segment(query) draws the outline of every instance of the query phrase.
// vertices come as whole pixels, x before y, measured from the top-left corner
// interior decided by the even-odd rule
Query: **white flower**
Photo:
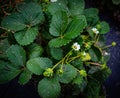
[[[96,34],[100,33],[99,32],[97,28],[93,27],[91,30]]]
[[[51,2],[57,2],[57,0],[51,0]]]
[[[79,51],[80,50],[80,46],[76,41],[72,46],[72,47],[75,51]]]
[[[105,51],[104,50],[102,54],[105,56],[109,56],[111,54]]]
[[[105,51],[104,55],[107,56],[111,54]]]

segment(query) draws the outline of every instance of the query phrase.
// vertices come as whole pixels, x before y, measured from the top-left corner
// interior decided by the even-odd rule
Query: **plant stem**
[[[87,62],[93,65],[100,66],[101,66],[101,64],[93,62]]]
[[[80,55],[74,57],[73,56],[69,62],[68,60],[69,63],[74,60],[80,57]]]
[[[95,41],[95,45],[99,40],[100,35],[99,34],[96,40]]]
[[[61,60],[53,66],[52,70],[53,70],[61,63],[63,59]]]
[[[71,49],[65,56],[65,57],[53,66],[52,70],[54,70],[61,62],[63,66],[65,59],[66,58],[69,56],[71,55],[69,54],[73,51]]]
[[[111,47],[113,45],[108,45],[104,47],[101,49],[105,49]]]

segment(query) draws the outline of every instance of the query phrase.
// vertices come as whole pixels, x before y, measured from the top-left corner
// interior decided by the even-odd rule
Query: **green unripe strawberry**
[[[96,27],[98,28],[96,29],[101,29],[101,25],[99,24],[98,23]]]
[[[57,69],[57,74],[63,74],[63,69],[59,69],[58,71]]]
[[[47,68],[43,74],[45,77],[52,77],[53,75],[53,70],[51,68]]]
[[[86,77],[87,75],[86,71],[84,70],[80,70],[79,72],[82,77]]]
[[[112,42],[111,46],[112,44],[112,46],[116,46],[116,42]]]
[[[91,57],[89,53],[85,53],[87,54],[83,56],[81,56],[82,61],[87,61],[91,60]]]

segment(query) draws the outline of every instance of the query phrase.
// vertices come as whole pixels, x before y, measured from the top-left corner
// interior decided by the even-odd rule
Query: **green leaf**
[[[6,51],[10,46],[10,45],[7,39],[3,39],[5,40],[1,40],[0,43],[0,58],[5,57],[6,57]]]
[[[21,66],[25,66],[26,58],[26,53],[24,49],[22,49],[24,48],[18,45],[13,45],[9,47],[6,52],[8,58],[14,65]]]
[[[59,0],[58,2],[50,3],[48,7],[48,10],[53,16],[55,12],[60,11],[66,11],[67,9],[67,1],[65,0]]]
[[[101,23],[100,21],[101,29],[100,34],[105,34],[109,32],[110,30],[109,24],[107,22],[103,21]]]
[[[85,16],[89,25],[93,26],[97,23],[99,19],[98,14],[98,9],[94,8],[88,8],[90,9],[85,9],[83,13]]]
[[[16,32],[14,35],[17,42],[21,45],[28,45],[33,42],[38,34],[38,28],[36,27],[31,27],[33,28],[23,30],[23,31]]]
[[[51,79],[47,78],[45,78],[41,80],[38,85],[38,91],[39,95],[43,98],[57,98],[60,92],[61,88],[61,87],[57,79],[55,78],[49,78]]]
[[[52,47],[59,47],[64,46],[70,42],[72,40],[63,38],[58,37],[60,38],[55,38],[49,41],[49,46]]]
[[[41,75],[46,68],[51,67],[52,67],[52,61],[51,60],[47,58],[43,58],[41,57],[42,58],[40,58],[40,57],[31,59],[27,62],[27,66],[28,70],[29,70],[33,73],[37,75]]]
[[[102,57],[102,53],[100,49],[98,47],[94,46],[92,46],[92,47],[89,51],[91,58],[91,60],[96,62],[97,61],[101,61]]]
[[[89,32],[90,37],[94,38],[95,37],[95,33],[92,31],[92,27],[89,27],[87,30],[88,34]]]
[[[98,66],[91,66],[89,72],[88,70],[88,74],[93,74],[99,71],[100,69],[100,67]]]
[[[54,59],[59,60],[63,58],[63,50],[61,48],[57,48],[51,47],[50,50],[51,54]]]
[[[67,27],[68,20],[67,13],[62,11],[59,11],[55,12],[52,18],[52,21],[50,25],[50,29],[49,30],[51,35],[56,36],[62,36]]]
[[[13,13],[10,15],[4,18],[1,24],[2,26],[3,27],[8,30],[17,31],[23,30],[24,28],[34,26],[38,24],[43,22],[44,20],[44,18],[41,7],[40,6],[40,5],[33,3],[23,3],[19,5],[18,8],[19,12]]]
[[[17,68],[19,67],[15,67],[17,66],[10,64],[12,63],[4,62],[0,62],[0,84],[8,82],[13,79],[19,74],[20,74],[21,70],[19,69]]]
[[[61,74],[59,75],[59,79],[61,83],[69,83],[76,77],[77,73],[76,69],[71,65],[69,64],[67,64],[63,66],[63,74]]]
[[[83,77],[80,75],[76,75],[78,76],[74,79],[73,80],[72,84],[73,83],[74,84],[78,84],[78,85],[82,84],[83,80]]]
[[[77,59],[71,62],[71,64],[75,67],[79,69],[83,69],[83,61],[81,59]]]
[[[32,44],[28,46],[27,45],[28,56],[29,54],[29,59],[35,58],[41,56],[43,52],[43,48],[40,46],[36,44]]]
[[[120,0],[112,0],[113,4],[119,5],[120,4]]]
[[[26,84],[28,81],[29,83],[29,81],[32,77],[32,73],[27,69],[25,69],[20,75],[19,79],[19,83],[22,85]]]
[[[92,80],[89,80],[86,88],[85,93],[87,97],[88,98],[99,98],[98,95],[99,97],[100,89],[100,83],[96,81]],[[93,83],[93,81],[94,81],[94,82]]]
[[[29,3],[23,3],[18,6],[18,9],[20,13],[21,13],[23,18],[25,18],[25,23],[30,26],[33,26],[43,22],[44,20],[43,12],[42,11],[41,6],[36,3],[31,2]]]
[[[84,10],[85,4],[84,0],[68,0],[68,8],[72,16],[74,16],[82,14],[83,10]]]
[[[68,25],[67,30],[66,30],[64,35],[60,37],[52,39],[51,41],[50,39],[49,46],[52,47],[60,47],[68,44],[71,40],[72,39],[78,36],[79,34],[80,36],[80,34],[83,30],[87,24],[86,21],[85,17],[82,15],[81,16],[73,18],[72,22]]]
[[[94,78],[99,81],[99,82],[104,83],[111,73],[111,72],[110,68],[106,66],[107,67],[103,69],[98,71],[99,72],[94,73]]]
[[[21,15],[18,13],[14,13],[10,15],[6,17],[5,17],[1,23],[1,26],[9,30],[16,31],[18,31],[24,29],[26,27],[25,20],[22,16],[21,18]]]
[[[87,85],[87,80],[83,78],[82,83],[81,84],[77,84],[77,85],[80,90],[79,91],[83,92],[85,89]],[[78,83],[79,83],[79,82],[78,81]]]
[[[79,34],[80,36],[80,34],[87,25],[86,19],[84,15],[81,15],[78,17],[73,18],[72,22],[69,24],[67,29],[64,35],[65,38],[68,39],[72,39],[78,36]]]
[[[87,8],[89,9],[85,9],[84,12],[83,12],[86,17],[94,17],[94,16],[99,14],[99,13],[98,9],[94,8]]]

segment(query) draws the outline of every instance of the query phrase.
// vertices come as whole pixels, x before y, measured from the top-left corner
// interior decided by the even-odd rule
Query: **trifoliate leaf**
[[[12,63],[15,65],[20,66],[25,66],[26,58],[26,54],[24,49],[22,49],[24,48],[18,45],[13,45],[9,47],[6,52],[8,58],[11,62]]]
[[[37,75],[41,75],[45,69],[52,66],[52,61],[51,60],[47,58],[44,58],[40,57],[42,58],[39,57],[37,58],[35,58],[28,60],[27,65],[28,70],[29,70],[33,73]]]
[[[63,74],[60,74],[59,77],[59,81],[62,83],[69,83],[76,77],[77,73],[76,69],[71,65],[69,64],[67,64],[63,66]]]
[[[61,87],[57,79],[55,78],[45,78],[41,80],[38,85],[38,91],[39,95],[43,98],[57,98],[60,92],[61,88]]]
[[[68,0],[68,8],[72,16],[74,16],[82,14],[83,10],[85,6],[85,4],[84,0]]]
[[[78,17],[73,18],[73,19],[69,25],[68,26],[66,31],[64,35],[64,38],[68,39],[72,39],[78,36],[79,34],[80,36],[80,34],[87,25],[86,19],[84,15],[81,15]]]
[[[26,84],[28,81],[29,83],[29,81],[32,77],[32,73],[27,69],[25,69],[20,75],[19,79],[19,83],[22,85]]]
[[[62,36],[67,27],[68,20],[67,13],[62,11],[59,11],[55,12],[52,18],[51,24],[50,25],[50,29],[49,30],[51,35],[56,36]]]
[[[51,40],[50,39],[49,46],[52,47],[59,47],[64,46],[70,42],[72,40],[68,39],[62,38],[58,37],[60,38],[55,38]]]
[[[100,23],[101,29],[100,34],[105,34],[109,32],[110,30],[109,24],[107,22],[103,21],[101,22]]]
[[[17,42],[21,45],[28,45],[33,42],[38,34],[38,28],[36,27],[31,27],[33,28],[23,30],[23,31],[16,32],[14,35]]]
[[[25,20],[22,16],[21,18],[21,15],[18,13],[14,13],[4,18],[1,24],[1,26],[7,29],[7,30],[18,31],[24,29],[26,27]]]
[[[6,62],[0,62],[0,84],[8,82],[13,79],[19,74],[20,74],[21,70],[16,66],[10,63]]]
[[[85,17],[82,15],[81,16],[73,18],[72,22],[68,25],[67,30],[66,30],[64,35],[60,37],[52,39],[51,41],[50,39],[49,46],[52,47],[60,47],[68,44],[71,40],[72,39],[78,36],[79,34],[80,36],[80,34],[83,30],[87,24],[86,21]]]
[[[39,45],[35,44],[30,44],[32,45],[27,46],[27,50],[29,57],[29,59],[35,58],[41,56],[43,52],[43,48]]]
[[[44,19],[44,18],[41,7],[39,7],[41,6],[34,3],[23,3],[19,5],[18,8],[19,12],[13,13],[10,15],[4,18],[1,24],[2,26],[3,27],[8,30],[15,31],[19,31],[24,29],[24,28],[33,26],[39,24],[37,23],[42,23]]]
[[[51,55],[54,59],[58,60],[62,59],[63,55],[63,50],[61,48],[57,48],[51,47],[50,49]]]

